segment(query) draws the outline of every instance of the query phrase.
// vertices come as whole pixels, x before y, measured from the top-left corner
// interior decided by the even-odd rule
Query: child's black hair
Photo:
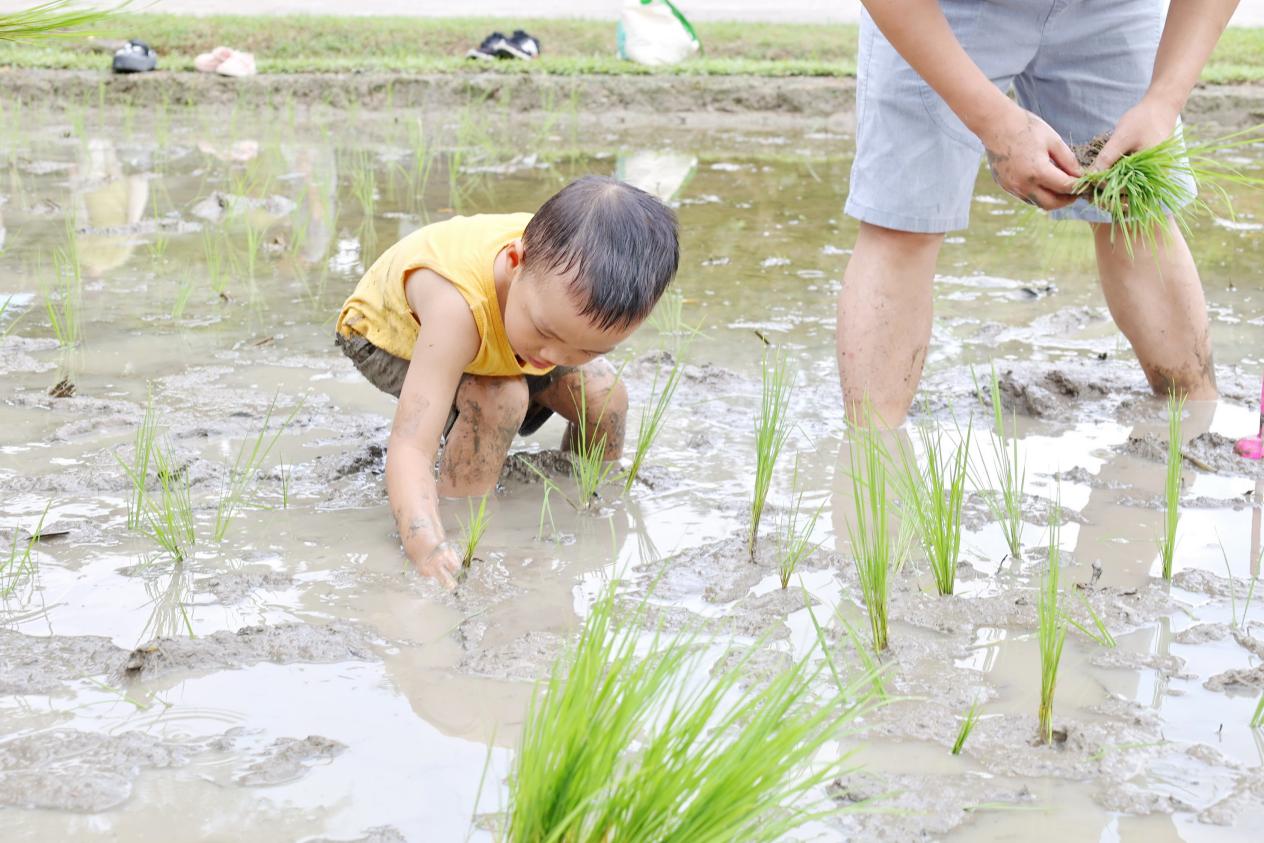
[[[570,294],[584,316],[601,329],[630,327],[647,317],[677,271],[679,260],[677,221],[674,212],[652,195],[613,178],[590,176],[572,182],[544,203],[527,225],[523,237],[523,271],[575,272]]]

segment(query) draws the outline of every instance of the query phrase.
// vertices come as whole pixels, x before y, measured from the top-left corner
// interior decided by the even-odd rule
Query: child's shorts
[[[409,361],[395,356],[374,345],[362,336],[355,335],[348,337],[336,332],[335,343],[368,381],[382,391],[398,398],[409,366]],[[554,412],[550,409],[531,400],[524,420],[519,429],[519,435],[528,435],[537,431]],[[559,377],[571,371],[571,367],[560,366],[543,375],[525,375],[529,393],[532,399],[541,391],[549,386]],[[450,411],[443,433],[445,439],[457,419],[458,411],[454,406]]]
[[[1149,86],[1162,23],[1163,3],[1158,0],[940,0],[940,5],[956,37],[970,57],[1003,92],[1013,87],[1019,103],[1046,121],[1066,142],[1079,145],[1112,128],[1127,110],[1139,102]],[[857,68],[856,149],[845,213],[873,225],[909,232],[937,233],[966,227],[983,147],[978,139],[883,36],[867,12],[862,17]],[[1111,218],[1083,199],[1052,214],[1055,218],[1107,223]]]

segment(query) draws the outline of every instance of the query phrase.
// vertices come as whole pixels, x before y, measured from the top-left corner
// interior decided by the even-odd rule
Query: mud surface
[[[653,632],[694,634],[710,658],[698,680],[744,658],[744,684],[765,682],[817,644],[809,604],[842,675],[856,677],[869,630],[848,538],[852,504],[834,355],[833,313],[857,226],[839,213],[852,141],[828,116],[851,108],[849,84],[790,79],[740,92],[734,80],[683,80],[669,97],[646,106],[662,81],[459,77],[397,82],[389,120],[334,109],[352,94],[366,110],[386,97],[384,78],[292,78],[280,86],[163,76],[109,81],[102,96],[171,97],[147,110],[22,107],[1,192],[0,305],[0,426],[0,561],[45,521],[24,565],[0,568],[0,798],[16,839],[169,840],[172,815],[198,828],[265,827],[284,840],[466,840],[472,818],[497,812],[529,700],[607,582],[619,579],[619,614]],[[920,548],[890,577],[890,649],[878,657],[886,699],[842,741],[857,766],[825,793],[845,812],[812,829],[823,840],[1253,840],[1264,818],[1263,745],[1248,723],[1263,685],[1264,619],[1260,614],[1261,475],[1231,455],[1232,440],[1255,431],[1264,331],[1258,312],[1264,205],[1256,193],[1235,194],[1236,225],[1199,219],[1191,236],[1211,308],[1221,401],[1187,406],[1175,576],[1163,582],[1157,557],[1167,445],[1165,400],[1153,394],[1100,296],[1089,238],[1028,213],[980,179],[970,229],[947,238],[941,257],[933,344],[912,425],[941,424],[949,441],[971,429],[976,475],[967,493],[955,595],[940,597]],[[417,578],[404,564],[382,486],[393,401],[364,383],[330,340],[331,318],[366,266],[403,233],[451,214],[535,208],[565,180],[591,171],[644,179],[673,202],[684,231],[678,319],[665,307],[617,353],[636,418],[675,361],[685,366],[667,421],[631,493],[612,482],[586,512],[572,509],[574,484],[558,418],[516,447],[501,476],[476,564],[454,593]],[[150,395],[171,464],[165,476],[188,486],[195,539],[178,562],[129,517],[136,435]],[[761,359],[769,343],[783,350],[797,373],[790,432],[752,558],[746,542]],[[1113,648],[1072,626],[1058,677],[1052,747],[1034,741],[1040,684],[1035,606],[1057,511],[1065,613],[1086,630],[1109,629]],[[1015,436],[1026,468],[1020,552],[1012,554],[989,506],[983,467]],[[782,590],[777,562],[795,496],[820,513],[809,552]],[[603,126],[558,106],[527,125],[462,98],[490,93],[532,109],[550,95],[608,109]],[[82,300],[80,342],[61,348],[47,316],[73,294]],[[95,103],[96,75],[30,76],[17,95],[79,87]],[[995,438],[987,374],[995,361],[1007,430]],[[1253,101],[1216,88],[1199,92],[1240,117]],[[977,703],[980,716],[959,757],[949,754],[965,713]],[[469,518],[466,501],[444,501],[440,515],[452,534]],[[238,106],[179,110],[180,99],[233,96]],[[238,462],[262,440],[267,454],[242,480]],[[225,516],[223,490],[243,481],[242,502]],[[718,113],[673,114],[694,96]],[[74,247],[82,286],[59,257]],[[1254,173],[1262,157],[1249,147],[1238,164]],[[276,109],[251,110],[263,94],[279,96]]]

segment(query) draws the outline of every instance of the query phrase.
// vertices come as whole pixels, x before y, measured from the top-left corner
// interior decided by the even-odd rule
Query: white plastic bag
[[[649,66],[674,64],[684,60],[700,49],[700,43],[692,27],[682,13],[668,0],[626,0],[617,27],[618,54],[621,58]]]

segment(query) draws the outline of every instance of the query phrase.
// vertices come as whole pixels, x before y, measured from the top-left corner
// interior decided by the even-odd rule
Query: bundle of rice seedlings
[[[129,4],[130,0],[108,9],[99,9],[84,7],[76,0],[49,0],[17,12],[0,13],[0,40],[13,42],[45,40],[49,38],[84,35],[84,31],[72,32],[67,30],[96,23],[110,15],[116,13]]]
[[[880,653],[888,647],[889,575],[902,558],[905,548],[891,541],[887,491],[887,453],[870,418],[866,418],[865,426],[851,428],[850,471],[854,510],[854,528],[849,521],[848,527],[854,562],[868,616],[873,650]]]
[[[953,446],[938,423],[918,426],[918,435],[926,455],[926,468],[922,469],[908,447],[901,444],[902,471],[898,475],[902,511],[911,519],[925,551],[940,595],[951,595],[954,591],[963,528],[962,519],[966,482],[969,472],[969,456],[972,428],[971,422],[960,442]]]
[[[532,699],[509,779],[509,804],[503,837],[513,843],[559,841],[655,841],[659,843],[772,843],[807,823],[845,809],[827,798],[822,786],[849,766],[848,754],[825,759],[851,723],[873,705],[870,676],[860,676],[842,691],[815,691],[824,666],[810,654],[767,682],[743,688],[748,660],[740,659],[708,680],[699,640],[690,632],[667,637],[640,632],[647,603],[623,617],[627,623],[616,628],[614,583],[597,599],[574,648],[556,660],[549,679]]]
[[[1162,239],[1170,235],[1166,217],[1171,214],[1182,231],[1189,233],[1191,220],[1200,214],[1211,212],[1210,203],[1196,195],[1195,184],[1208,191],[1222,202],[1228,214],[1232,216],[1232,207],[1227,190],[1229,186],[1264,186],[1264,178],[1247,174],[1225,160],[1226,153],[1260,143],[1264,138],[1258,126],[1187,146],[1180,130],[1153,147],[1126,154],[1105,170],[1088,170],[1076,181],[1075,192],[1086,194],[1115,221],[1111,236],[1118,232],[1130,258],[1137,243],[1142,243],[1154,253]],[[1076,151],[1083,167],[1090,167],[1108,137],[1100,136]]]

